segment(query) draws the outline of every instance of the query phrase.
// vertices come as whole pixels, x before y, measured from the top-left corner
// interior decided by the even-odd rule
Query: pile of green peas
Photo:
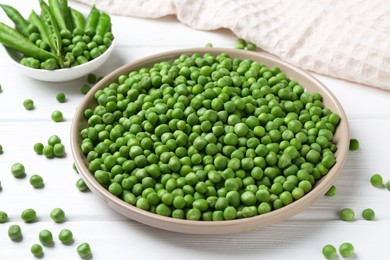
[[[290,79],[277,67],[268,68],[262,63],[248,59],[231,58],[226,52],[218,55],[195,53],[181,56],[171,62],[156,63],[150,68],[143,68],[118,77],[118,81],[96,91],[94,95],[97,103],[95,107],[85,109],[84,114],[89,125],[81,131],[81,148],[88,162],[88,167],[98,182],[114,195],[139,208],[164,216],[182,219],[211,221],[239,219],[263,214],[283,207],[301,198],[312,190],[317,181],[329,171],[336,162],[334,153],[338,147],[332,140],[341,116],[323,106],[321,94],[307,93],[299,83]]]

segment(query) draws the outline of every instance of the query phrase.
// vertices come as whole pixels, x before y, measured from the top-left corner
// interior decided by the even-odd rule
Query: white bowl
[[[20,72],[32,78],[43,81],[52,82],[63,82],[73,80],[84,76],[92,72],[101,66],[110,56],[114,48],[115,38],[109,47],[103,54],[96,58],[84,64],[79,65],[71,68],[51,70],[37,69],[31,68],[23,65],[19,63],[21,57],[19,53],[14,50],[7,48],[5,48],[8,55],[11,61],[16,67]]]

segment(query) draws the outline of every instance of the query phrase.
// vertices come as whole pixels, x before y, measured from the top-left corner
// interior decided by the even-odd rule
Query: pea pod
[[[40,17],[34,12],[36,11],[32,11],[29,17],[29,21],[38,28],[42,41],[46,42],[51,48],[50,41],[50,36]]]
[[[76,10],[72,8],[70,8],[70,11],[74,27],[80,29],[84,31],[86,22],[84,17],[83,14]]]
[[[3,4],[0,4],[0,6],[11,20],[12,20],[16,27],[17,32],[18,31],[25,36],[28,36],[29,34],[27,29],[29,24],[17,10],[11,6]]]
[[[96,28],[99,21],[100,13],[100,11],[94,6],[93,6],[87,18],[84,32],[89,36],[92,37],[96,34]]]
[[[96,35],[98,35],[102,37],[104,37],[105,33],[110,31],[111,27],[111,21],[110,17],[107,13],[103,12],[100,15],[98,23],[96,29]]]
[[[27,56],[35,58],[41,61],[44,61],[48,59],[53,59],[57,60],[57,58],[51,53],[41,49],[31,42],[23,35],[14,29],[10,27],[5,24],[0,22],[0,42],[5,46],[15,50],[22,53]]]
[[[48,1],[49,5],[49,8],[52,16],[55,20],[58,27],[59,31],[67,29],[64,17],[63,17],[60,5],[58,1],[56,0],[50,0]]]
[[[41,12],[42,10],[41,15],[43,19],[43,23],[42,23],[45,30],[49,36],[49,44],[53,53],[57,56],[58,59],[57,59],[61,67],[63,67],[62,54],[61,55],[62,42],[59,30],[58,29],[55,19],[50,11],[49,6],[42,0],[40,0]]]
[[[71,15],[70,11],[70,7],[68,5],[68,1],[66,0],[58,0],[61,12],[62,15],[65,21],[66,27],[67,29],[71,31],[74,29]]]

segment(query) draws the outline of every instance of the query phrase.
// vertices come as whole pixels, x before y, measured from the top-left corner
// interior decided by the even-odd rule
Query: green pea
[[[349,148],[350,151],[355,151],[359,150],[359,141],[356,139],[350,139]]]
[[[24,106],[26,110],[33,110],[35,108],[34,105],[34,101],[31,99],[27,99],[23,101],[23,106]]]
[[[33,244],[30,249],[31,253],[36,257],[38,257],[38,258],[43,256],[43,249],[41,245],[39,244]]]
[[[42,245],[47,246],[52,246],[54,242],[53,240],[53,236],[51,232],[52,231],[46,230],[48,229],[44,229],[39,232],[39,241],[40,241]]]
[[[56,99],[59,103],[63,103],[66,102],[66,95],[63,93],[61,92],[56,95]]]
[[[2,211],[0,211],[0,224],[5,223],[8,221],[8,214],[6,212]]]
[[[336,193],[336,186],[332,185],[326,193],[325,195],[328,196],[334,196]]]
[[[362,213],[362,217],[366,220],[374,220],[375,218],[375,214],[374,210],[371,209],[371,208],[367,208],[363,210]]]
[[[339,250],[340,254],[344,257],[350,257],[354,255],[354,247],[351,243],[347,242],[340,244]]]
[[[82,178],[79,178],[76,183],[76,187],[77,187],[79,191],[84,192],[89,190],[88,186],[86,184]]]
[[[15,224],[14,224],[10,226],[9,225],[8,231],[8,235],[10,239],[14,241],[18,241],[22,240],[22,231],[19,225]]]
[[[355,214],[353,210],[349,208],[345,208],[341,210],[340,209],[339,215],[341,220],[348,221],[353,221],[355,216]]]
[[[322,248],[322,252],[325,258],[328,259],[335,259],[337,256],[337,251],[335,247],[333,245],[329,244],[327,245],[326,245]]]
[[[11,172],[15,178],[24,178],[26,176],[25,172],[25,168],[23,164],[19,163],[14,163],[11,167]]]
[[[50,212],[50,216],[53,221],[57,223],[61,223],[65,221],[65,212],[60,208],[55,208]]]
[[[48,146],[44,146],[42,151],[43,155],[47,158],[51,158],[54,157],[54,147],[51,145],[46,145]]]
[[[59,122],[63,121],[63,115],[61,111],[56,110],[54,111],[53,111],[51,115],[51,119],[55,122]]]
[[[371,176],[370,180],[371,184],[375,187],[382,187],[383,183],[383,179],[381,175],[379,174],[375,174]]]
[[[43,187],[44,184],[43,179],[40,175],[35,174],[31,176],[29,180],[30,184],[35,188],[39,188]]]
[[[73,235],[72,231],[71,231],[68,229],[62,229],[59,234],[58,237],[59,240],[64,244],[68,245],[72,243],[73,243],[74,239],[73,241]]]
[[[91,88],[91,86],[87,84],[85,84],[81,87],[80,92],[85,95],[86,94],[88,93]]]
[[[78,255],[82,258],[87,258],[91,256],[92,254],[92,252],[89,244],[84,242],[84,243],[79,244],[77,247],[77,251]]]

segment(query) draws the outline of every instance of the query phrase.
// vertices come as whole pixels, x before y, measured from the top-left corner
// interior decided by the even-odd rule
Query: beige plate
[[[72,150],[76,165],[89,188],[110,207],[129,218],[154,227],[177,232],[197,234],[222,234],[243,232],[270,225],[287,219],[308,207],[324,195],[334,182],[341,170],[347,155],[349,147],[349,131],[348,120],[342,107],[334,95],[321,83],[305,72],[295,67],[266,54],[225,48],[192,48],[166,52],[141,59],[123,66],[108,75],[92,88],[81,103],[76,112],[71,126],[71,140]],[[251,59],[262,63],[269,67],[278,66],[290,78],[297,81],[309,92],[319,92],[323,98],[324,105],[340,115],[341,121],[334,136],[334,140],[338,147],[336,154],[337,162],[324,178],[320,179],[312,191],[300,199],[282,208],[263,215],[243,219],[213,222],[181,220],[161,216],[135,207],[112,195],[96,181],[92,173],[88,170],[86,157],[82,153],[80,147],[81,138],[80,131],[88,125],[83,115],[83,111],[87,108],[93,108],[97,104],[94,98],[94,93],[98,90],[103,88],[112,82],[116,82],[119,76],[144,67],[149,67],[155,63],[163,61],[171,61],[183,54],[191,54],[195,52],[200,54],[209,53],[215,55],[225,52],[229,54],[231,58]]]

